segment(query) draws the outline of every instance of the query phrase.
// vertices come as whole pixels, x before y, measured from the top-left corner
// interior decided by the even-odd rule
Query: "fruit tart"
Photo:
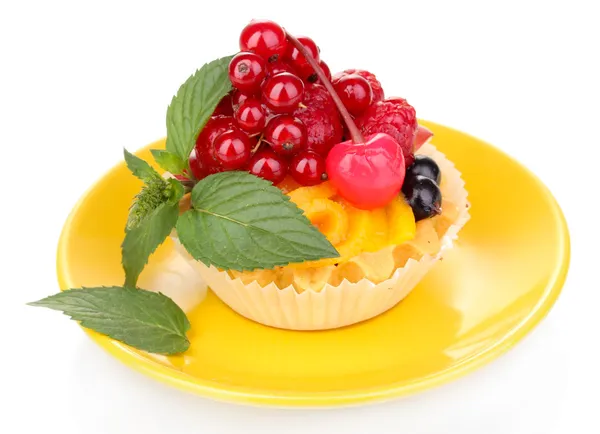
[[[402,97],[385,98],[383,88],[375,75],[365,70],[347,69],[332,77],[314,41],[307,37],[294,37],[274,22],[255,19],[243,29],[240,38],[240,52],[231,59],[228,72],[234,89],[221,102],[199,136],[190,160],[190,168],[197,180],[217,171],[245,170],[272,183],[288,196],[337,251],[334,257],[292,263],[267,269],[234,270],[207,263],[190,254],[189,244],[179,242],[176,232],[172,234],[178,250],[198,272],[219,298],[241,315],[266,325],[294,330],[317,330],[347,326],[379,315],[400,302],[418,283],[441,256],[469,218],[467,194],[459,172],[449,160],[429,143],[433,133],[418,124],[414,108]]]
[[[205,64],[180,87],[167,110],[167,136],[164,148],[152,149],[154,166],[125,150],[126,167],[144,184],[130,207],[121,249],[125,282],[106,282],[109,286],[69,289],[31,304],[62,311],[85,326],[144,351],[171,355],[188,350],[190,323],[181,307],[163,294],[138,288],[138,279],[151,255],[170,236],[175,242],[176,250],[223,302],[243,316],[268,326],[297,330],[322,330],[350,325],[377,316],[400,302],[438,261],[469,217],[467,195],[459,170],[430,143],[434,133],[418,124],[415,109],[403,98],[386,96],[377,76],[365,70],[347,69],[332,76],[317,44],[308,37],[295,36],[270,20],[253,20],[242,30],[239,41],[240,52]]]

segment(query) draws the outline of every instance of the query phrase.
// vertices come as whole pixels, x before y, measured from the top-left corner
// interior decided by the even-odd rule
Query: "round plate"
[[[123,362],[163,382],[213,398],[251,403],[284,406],[323,406],[355,403],[400,396],[422,390],[454,379],[497,357],[517,342],[539,322],[555,302],[567,273],[569,258],[568,231],[562,213],[550,193],[533,174],[499,150],[475,138],[455,130],[428,122],[421,122],[435,132],[434,144],[452,160],[463,174],[472,206],[471,219],[459,234],[457,243],[403,302],[379,317],[351,327],[321,332],[302,332],[273,329],[250,321],[232,311],[210,292],[200,290],[195,276],[178,263],[169,239],[151,259],[140,280],[140,287],[164,291],[185,307],[196,305],[187,313],[191,321],[190,348],[184,355],[166,357],[146,354],[93,332],[87,331],[95,341]],[[72,211],[61,236],[58,252],[58,275],[61,288],[122,284],[124,277],[120,262],[120,248],[129,205],[142,184],[129,173],[124,164],[119,164],[91,188]],[[164,147],[164,141],[159,141],[140,151],[138,155],[152,162],[149,149]]]

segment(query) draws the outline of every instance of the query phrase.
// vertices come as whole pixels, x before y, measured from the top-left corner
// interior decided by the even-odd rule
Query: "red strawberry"
[[[356,118],[356,122],[357,126],[365,136],[377,133],[385,133],[390,135],[397,141],[401,148],[406,161],[407,168],[412,163],[414,150],[415,134],[418,126],[417,122],[415,109],[403,98],[395,97],[372,104],[362,115]]]
[[[370,72],[365,70],[353,69],[347,69],[342,72],[335,74],[332,79],[333,83],[344,75],[356,74],[364,78],[368,81],[371,86],[373,94],[373,98],[372,103],[384,100],[384,92],[382,88],[381,84],[377,79],[375,75]]]
[[[307,131],[307,148],[316,152],[322,156],[325,157],[333,145],[341,142],[342,138],[343,130],[339,114],[333,100],[327,90],[322,85],[316,84],[310,84],[305,87],[302,107],[297,108],[292,114],[302,121],[306,127]]]

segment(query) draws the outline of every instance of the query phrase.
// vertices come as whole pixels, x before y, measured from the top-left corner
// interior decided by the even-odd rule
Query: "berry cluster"
[[[415,155],[413,164],[406,170],[406,177],[402,189],[413,211],[416,221],[431,217],[440,214],[442,197],[441,192],[438,185],[441,179],[441,173],[438,165],[434,160],[426,156],[420,155]]]
[[[254,20],[242,30],[239,41],[240,51],[231,61],[229,67],[229,78],[235,89],[221,101],[209,121],[203,129],[190,156],[190,167],[196,180],[217,172],[231,170],[244,170],[277,184],[289,175],[300,185],[315,185],[326,179],[325,160],[328,150],[341,140],[343,130],[339,116],[330,95],[318,82],[318,78],[302,53],[290,43],[284,29],[276,23],[266,20]],[[319,60],[320,52],[314,41],[307,37],[298,37],[302,44],[319,63],[324,70],[328,71],[327,65]]]

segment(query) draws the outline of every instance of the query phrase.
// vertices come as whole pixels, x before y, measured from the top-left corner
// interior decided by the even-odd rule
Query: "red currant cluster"
[[[334,133],[322,138],[323,125],[315,125],[304,101],[313,106],[318,107],[309,100],[315,92],[322,90],[325,98],[332,98],[318,83],[318,77],[303,55],[289,41],[283,28],[274,22],[266,20],[254,20],[243,29],[240,36],[240,53],[234,56],[229,65],[229,77],[235,89],[222,100],[198,137],[195,148],[190,156],[190,167],[196,179],[201,179],[216,172],[232,170],[244,170],[277,184],[289,175],[300,185],[315,185],[326,179],[325,162],[327,151],[341,139],[342,131],[341,122],[333,101],[327,116],[334,118]],[[324,72],[330,70],[319,58],[319,49],[313,40],[307,37],[298,37],[302,44],[319,63]]]

